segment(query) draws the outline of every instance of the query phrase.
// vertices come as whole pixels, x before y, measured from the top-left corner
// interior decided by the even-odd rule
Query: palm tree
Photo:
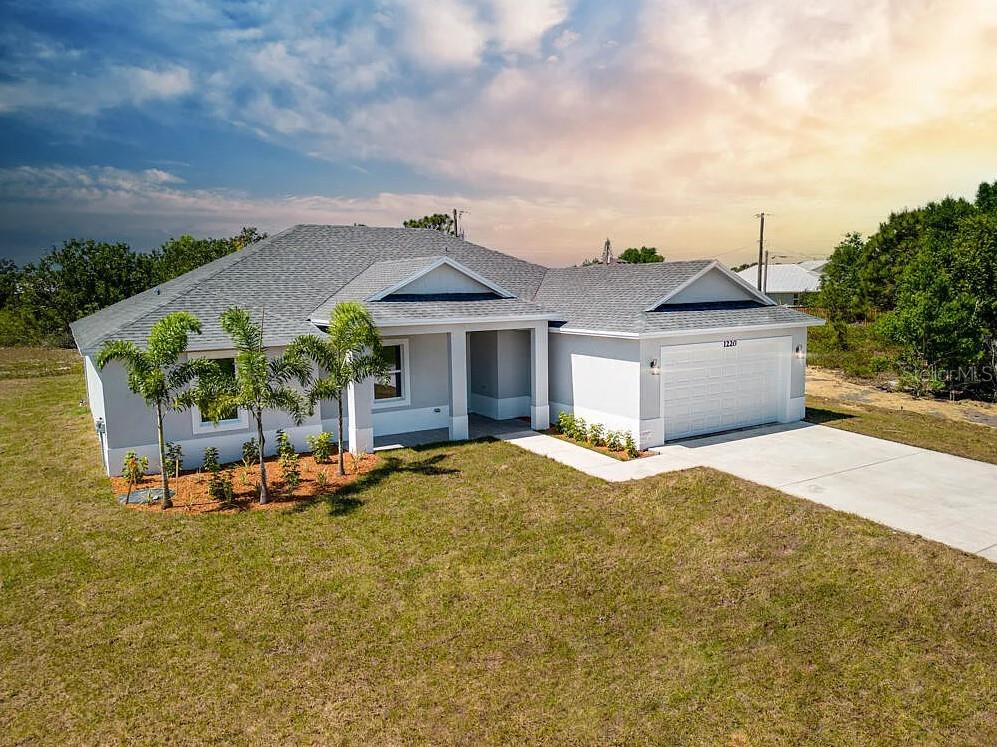
[[[380,336],[367,309],[361,304],[354,302],[341,302],[334,308],[326,336],[304,335],[295,339],[289,349],[308,357],[319,367],[320,374],[309,391],[309,398],[313,407],[319,399],[335,398],[338,404],[338,472],[340,476],[345,475],[343,445],[343,399],[350,384],[359,383],[370,377],[383,377],[388,369],[383,354]]]
[[[118,340],[105,342],[96,356],[96,365],[102,369],[112,360],[121,361],[127,372],[129,390],[143,397],[149,406],[155,409],[163,497],[161,507],[165,509],[172,507],[166,465],[166,448],[163,427],[163,412],[166,407],[180,411],[186,406],[181,402],[182,394],[197,377],[206,370],[204,359],[194,359],[179,363],[179,358],[186,351],[189,333],[201,334],[201,322],[194,316],[186,312],[173,312],[152,325],[144,352],[131,341]]]
[[[216,422],[237,409],[243,409],[250,414],[255,422],[259,446],[260,504],[268,503],[267,479],[264,459],[265,445],[263,426],[263,411],[278,411],[288,413],[296,424],[301,425],[307,410],[307,400],[290,384],[295,380],[304,388],[311,382],[311,366],[307,358],[290,348],[282,355],[268,359],[263,338],[263,315],[259,325],[253,322],[248,311],[234,306],[220,315],[221,327],[231,339],[236,352],[234,374],[224,372],[217,364],[199,378],[197,386],[190,392],[188,401],[199,406],[203,413]]]

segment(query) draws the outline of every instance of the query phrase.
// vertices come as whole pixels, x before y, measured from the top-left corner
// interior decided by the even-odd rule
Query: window
[[[235,374],[235,363],[234,358],[215,358],[214,360],[221,370],[223,375],[234,378]],[[220,422],[225,422],[236,421],[240,418],[237,408],[232,408],[231,410],[222,414]],[[201,424],[208,424],[212,422],[210,418],[201,413],[200,418]]]
[[[408,346],[406,340],[387,342],[383,345],[383,356],[388,368],[386,376],[374,382],[374,395],[375,405],[404,404],[409,403],[409,385],[407,365]]]

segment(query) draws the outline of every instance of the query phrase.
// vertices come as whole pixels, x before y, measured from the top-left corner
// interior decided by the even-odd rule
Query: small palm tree
[[[179,362],[180,357],[187,349],[189,333],[201,334],[201,322],[194,316],[186,312],[174,312],[161,319],[152,327],[144,351],[130,341],[119,340],[105,342],[96,356],[96,365],[102,369],[112,360],[121,361],[127,372],[129,390],[143,397],[149,406],[155,409],[163,497],[161,507],[166,510],[172,506],[169,488],[165,440],[163,428],[163,411],[167,408],[182,410],[186,406],[180,401],[183,393],[198,376],[205,371],[205,363],[202,358]]]
[[[251,414],[256,426],[259,447],[260,503],[266,504],[268,499],[263,422],[263,411],[287,412],[296,424],[301,424],[307,411],[307,400],[290,384],[295,380],[304,388],[311,382],[311,366],[307,358],[289,348],[283,355],[268,359],[263,339],[263,317],[259,325],[253,322],[248,311],[233,306],[220,315],[221,327],[231,339],[236,350],[234,375],[226,372],[216,365],[199,378],[197,385],[189,394],[188,401],[199,406],[204,414],[216,422],[237,409],[242,409]]]
[[[359,383],[370,377],[382,377],[387,374],[388,366],[384,359],[380,337],[367,309],[357,302],[341,302],[335,308],[325,337],[309,335],[297,337],[289,349],[308,357],[318,366],[320,373],[308,393],[312,406],[320,399],[335,398],[338,404],[338,472],[339,476],[345,475],[343,445],[343,399],[350,384]]]

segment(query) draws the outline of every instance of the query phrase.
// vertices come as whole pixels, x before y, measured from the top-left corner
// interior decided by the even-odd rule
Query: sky
[[[655,245],[668,258],[716,257],[733,266],[757,253],[757,212],[766,211],[766,243],[774,255],[792,259],[825,256],[846,231],[872,232],[890,211],[950,195],[971,197],[980,181],[997,179],[997,0],[803,0],[769,3],[719,0],[572,2],[568,0],[388,0],[381,2],[134,0],[0,1],[0,255],[25,263],[70,236],[124,241],[145,250],[183,233],[226,236],[249,224],[274,233],[296,223],[398,225],[406,218],[460,208],[469,240],[548,265],[568,265],[599,254],[607,236],[618,251],[630,245]]]

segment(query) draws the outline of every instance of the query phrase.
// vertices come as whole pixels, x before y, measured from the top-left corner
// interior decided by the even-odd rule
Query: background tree
[[[825,266],[815,304],[824,309],[832,326],[837,347],[847,349],[847,323],[856,321],[859,317],[861,306],[858,270],[858,260],[862,253],[864,245],[861,235],[853,232],[846,235],[837,246]]]
[[[403,227],[410,228],[422,228],[435,230],[452,235],[456,235],[454,223],[452,216],[446,214],[437,213],[419,218],[408,219],[403,222]]]
[[[656,247],[641,246],[640,248],[630,247],[623,251],[619,256],[618,261],[625,263],[630,263],[634,264],[641,263],[655,263],[664,261],[664,257],[659,255]]]
[[[338,474],[345,475],[343,441],[344,418],[343,411],[343,399],[350,384],[359,383],[371,377],[383,377],[388,372],[388,365],[384,358],[380,336],[367,309],[359,303],[344,302],[336,305],[325,337],[310,335],[298,337],[291,346],[294,351],[309,358],[318,366],[319,374],[309,392],[309,399],[313,407],[319,400],[335,398],[338,405]]]
[[[250,414],[256,427],[259,449],[260,503],[265,505],[268,501],[263,415],[265,411],[286,412],[298,426],[303,421],[307,407],[306,399],[291,384],[296,381],[303,389],[311,382],[311,365],[292,345],[281,355],[269,359],[263,337],[264,314],[259,324],[253,322],[248,311],[234,306],[220,315],[220,325],[232,341],[236,351],[234,374],[225,373],[218,365],[213,365],[200,376],[196,386],[189,393],[187,402],[197,405],[203,413],[216,422],[235,410],[242,409]]]
[[[187,349],[189,333],[201,334],[200,320],[186,312],[174,312],[164,317],[152,326],[144,352],[132,342],[121,340],[105,342],[96,358],[96,365],[102,369],[112,361],[120,361],[127,372],[129,389],[143,398],[155,412],[160,463],[161,483],[163,494],[162,509],[170,508],[172,504],[169,490],[166,445],[163,428],[163,413],[165,408],[182,409],[181,396],[198,375],[205,372],[206,360],[194,359],[179,363],[179,358]]]

